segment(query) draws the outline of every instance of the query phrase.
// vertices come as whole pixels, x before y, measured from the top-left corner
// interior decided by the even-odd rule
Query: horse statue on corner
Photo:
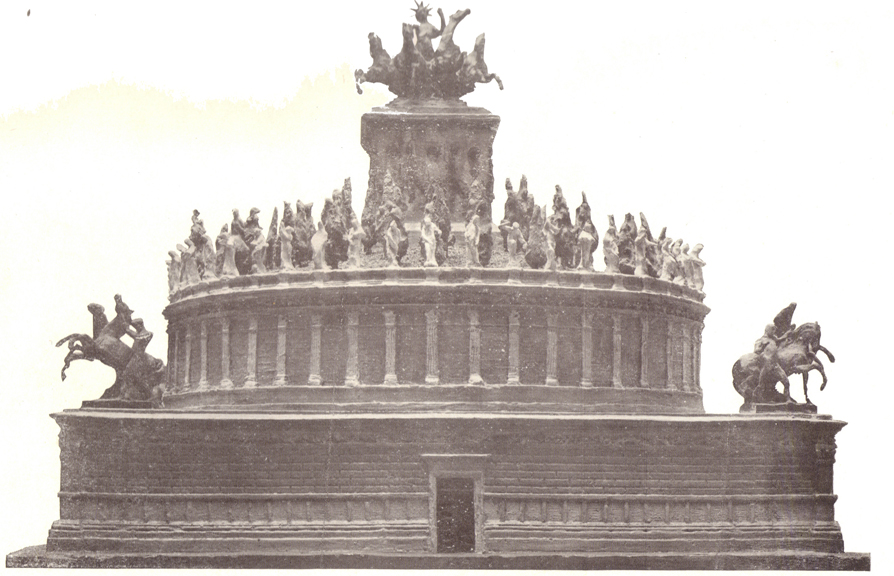
[[[74,360],[99,361],[115,370],[116,375],[115,382],[102,394],[101,399],[149,400],[154,407],[162,407],[163,384],[165,368],[163,362],[144,353],[152,334],[144,329],[141,320],[132,318],[133,311],[123,301],[120,295],[115,295],[115,317],[108,322],[104,307],[93,302],[87,306],[93,317],[93,336],[74,332],[56,343],[57,348],[67,343],[69,351],[65,358],[61,374],[62,381],[66,380],[66,371]],[[136,351],[120,340],[126,334],[134,338]]]
[[[823,377],[820,392],[824,389],[828,381],[823,365],[815,353],[822,351],[831,362],[835,361],[833,354],[820,343],[821,331],[818,322],[809,322],[795,327],[789,323],[796,304],[792,304],[777,315],[774,324],[768,325],[764,336],[755,343],[755,352],[743,355],[732,367],[733,387],[743,397],[746,404],[795,402],[791,396],[788,375],[802,374],[805,403],[811,404],[808,394],[808,373],[816,369]],[[783,393],[779,393],[775,387],[778,382],[783,383]]]

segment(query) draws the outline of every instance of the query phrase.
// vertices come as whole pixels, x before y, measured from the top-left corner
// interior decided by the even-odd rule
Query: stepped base
[[[626,569],[667,570],[825,570],[870,571],[870,555],[857,553],[759,553],[677,554],[529,554],[515,553],[493,554],[296,554],[225,554],[136,554],[47,552],[45,546],[33,546],[8,554],[6,568],[238,568],[397,569],[507,569],[622,570]]]

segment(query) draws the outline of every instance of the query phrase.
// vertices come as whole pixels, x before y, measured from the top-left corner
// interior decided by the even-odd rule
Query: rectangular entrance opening
[[[469,478],[438,478],[436,482],[436,509],[437,553],[466,553],[475,551],[475,520],[474,497],[474,480]]]

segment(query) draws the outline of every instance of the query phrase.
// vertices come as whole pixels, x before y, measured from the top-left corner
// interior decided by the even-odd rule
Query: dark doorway
[[[436,524],[437,534],[437,552],[442,553],[451,553],[474,552],[475,544],[474,480],[467,478],[437,478]]]

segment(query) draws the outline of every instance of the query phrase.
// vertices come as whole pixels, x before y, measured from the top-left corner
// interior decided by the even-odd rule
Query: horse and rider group
[[[791,323],[796,303],[792,303],[776,315],[772,324],[767,325],[763,335],[755,342],[754,351],[741,357],[732,367],[733,387],[744,399],[745,405],[793,403],[788,376],[795,374],[802,374],[805,404],[811,405],[808,394],[808,373],[814,369],[822,375],[821,392],[825,387],[828,380],[823,366],[816,353],[822,351],[832,363],[835,357],[820,343],[821,331],[818,323],[811,322],[796,326]],[[776,387],[776,383],[781,383],[783,387],[781,394]]]
[[[164,390],[165,367],[162,361],[146,353],[146,349],[154,334],[145,328],[142,318],[132,318],[133,312],[117,293],[114,298],[116,316],[109,322],[103,306],[93,303],[87,306],[93,317],[93,335],[73,333],[57,342],[57,347],[67,342],[69,350],[62,371],[62,381],[66,378],[65,372],[74,360],[98,360],[116,371],[116,381],[101,395],[102,400],[149,401],[153,407],[163,407],[162,398]],[[128,346],[121,339],[126,334],[134,340],[132,346]]]

